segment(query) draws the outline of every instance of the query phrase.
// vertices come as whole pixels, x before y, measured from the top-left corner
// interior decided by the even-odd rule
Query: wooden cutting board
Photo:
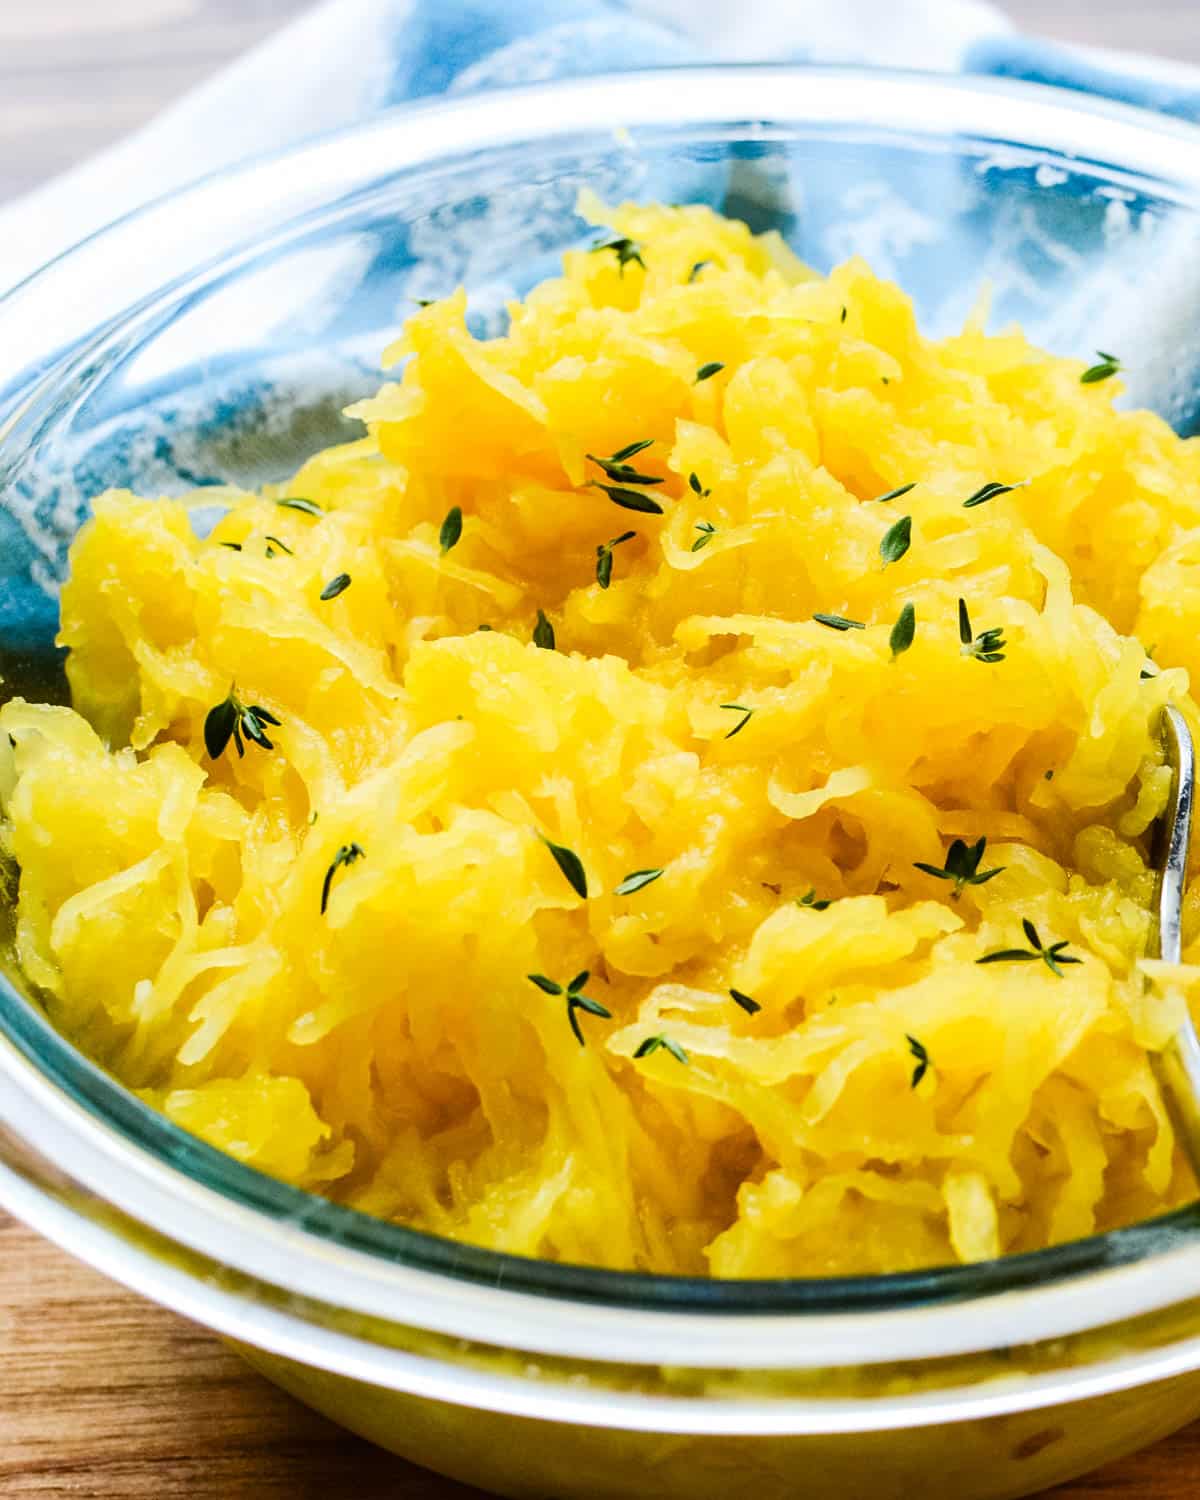
[[[431,1475],[373,1449],[299,1406],[241,1364],[214,1336],[114,1285],[0,1213],[0,1497],[11,1500],[288,1500],[482,1500],[478,1492]],[[1054,1491],[1055,1500],[1195,1500],[1200,1493],[1200,1428],[1200,1423],[1145,1454],[1122,1461],[1090,1479]]]

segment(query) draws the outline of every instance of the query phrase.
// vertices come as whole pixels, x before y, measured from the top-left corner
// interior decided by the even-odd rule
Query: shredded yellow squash
[[[415,312],[389,358],[403,374],[357,408],[369,436],[313,458],[285,488],[216,495],[229,509],[201,539],[185,501],[105,494],[76,542],[61,615],[75,710],[10,701],[0,713],[3,846],[19,868],[17,958],[64,1033],[182,1127],[262,1170],[371,1213],[484,1246],[574,1262],[730,1277],[889,1271],[1040,1247],[1159,1212],[1194,1192],[1148,1060],[1179,1022],[1195,970],[1148,963],[1148,831],[1169,795],[1157,724],[1168,701],[1196,721],[1187,672],[1200,667],[1200,451],[1151,414],[1114,411],[1119,385],[1008,333],[925,340],[903,293],[854,261],[818,278],[781,244],[701,208],[589,204],[614,237],[515,304],[505,337],[473,338],[462,292]]]

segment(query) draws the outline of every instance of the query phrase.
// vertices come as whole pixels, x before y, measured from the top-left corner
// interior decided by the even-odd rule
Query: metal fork
[[[1157,880],[1155,906],[1158,920],[1151,938],[1153,955],[1173,964],[1181,961],[1182,904],[1190,844],[1195,786],[1195,753],[1191,733],[1180,712],[1169,705],[1163,714],[1163,737],[1168,761],[1173,773],[1171,797],[1159,825],[1156,850]],[[1200,1040],[1190,1014],[1162,1051],[1151,1059],[1181,1143],[1189,1155],[1194,1170],[1200,1177]]]

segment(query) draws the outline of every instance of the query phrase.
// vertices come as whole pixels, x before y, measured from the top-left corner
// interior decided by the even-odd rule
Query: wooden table
[[[0,1496],[82,1500],[274,1500],[468,1500],[473,1491],[427,1476],[342,1434],[250,1373],[210,1335],[110,1284],[0,1214]],[[0,200],[38,182],[141,123],[172,98],[303,8],[302,0],[0,0]],[[1200,20],[1193,0],[1007,0],[1005,7],[1023,26],[1063,38],[1113,46],[1134,46],[1200,62]],[[1058,1500],[1193,1500],[1200,1491],[1200,1425],[1152,1451],[1057,1492]]]

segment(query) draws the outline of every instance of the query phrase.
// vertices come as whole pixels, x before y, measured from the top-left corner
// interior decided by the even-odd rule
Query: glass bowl
[[[61,696],[54,591],[90,497],[113,484],[153,494],[287,477],[309,453],[353,432],[340,410],[379,383],[378,357],[410,300],[467,285],[477,329],[502,327],[505,302],[552,271],[563,249],[591,242],[574,209],[577,193],[708,202],[761,228],[776,227],[820,270],[856,252],[911,291],[927,331],[955,329],[990,285],[992,323],[1020,319],[1033,337],[1061,352],[1136,351],[1132,394],[1190,431],[1199,356],[1188,327],[1200,294],[1200,131],[1131,110],[1019,84],[892,73],[741,66],[674,70],[554,84],[408,110],[198,184],[88,240],[0,302],[0,669],[4,695]],[[961,1500],[1029,1493],[1163,1434],[1200,1412],[1200,1209],[1050,1250],[987,1264],[864,1279],[719,1282],[599,1271],[490,1253],[370,1219],[272,1181],[205,1146],[144,1107],[55,1034],[9,960],[0,983],[0,1202],[100,1269],[235,1339],[253,1362],[302,1398],[391,1449],[506,1495],[596,1497],[648,1493],[702,1500],[753,1484],[763,1494],[908,1496],[934,1476]]]

